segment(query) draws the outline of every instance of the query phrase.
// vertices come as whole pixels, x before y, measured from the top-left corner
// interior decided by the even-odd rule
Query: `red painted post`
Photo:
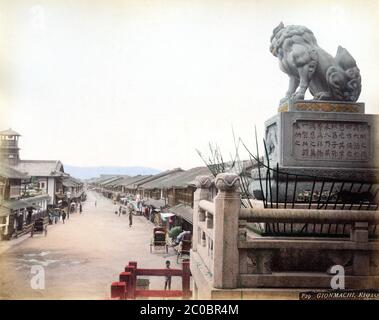
[[[129,281],[129,278],[131,274],[130,272],[121,272],[119,275],[119,281],[121,282],[125,282]]]
[[[125,271],[130,273],[131,274],[129,280],[130,280],[127,288],[128,294],[128,298],[131,299],[135,299],[136,285],[136,275],[137,277],[136,267],[137,263],[132,261],[131,263],[130,261],[127,267],[125,267]]]
[[[135,265],[130,265],[131,270],[131,274],[130,279],[132,284],[131,289],[131,294],[130,292],[131,299],[135,299],[136,288],[137,282],[137,276],[136,269]]]
[[[132,295],[134,300],[136,298],[137,282],[137,262],[135,261],[129,261],[129,266],[135,267],[132,270],[132,275],[131,275],[133,286],[132,291],[133,289]]]
[[[111,285],[111,298],[116,298],[125,299],[126,285],[124,282],[113,282]]]
[[[137,262],[135,261],[129,261],[128,265],[126,267],[125,265],[125,270],[126,272],[131,271],[127,269],[131,266],[135,266],[136,269],[137,267]]]
[[[129,289],[131,282],[131,273],[129,272],[121,272],[119,276],[119,282],[121,282],[125,283],[126,286],[125,291],[125,299],[128,298],[129,298],[130,292],[130,287]]]
[[[130,261],[129,263],[125,268],[125,272],[128,272],[130,274],[127,285],[127,298],[129,299],[133,299],[133,283],[132,270],[134,270],[134,266],[130,265]]]
[[[182,271],[183,269],[182,278],[182,283],[183,299],[189,299],[191,295],[190,290],[190,270],[189,261],[188,259],[184,259],[182,262]]]
[[[145,297],[181,297],[184,299],[190,299],[192,294],[190,290],[190,279],[191,275],[188,258],[182,261],[182,269],[173,269],[168,272],[172,276],[182,276],[182,290],[137,290],[137,275],[148,275],[163,276],[167,275],[167,269],[137,269],[137,262],[131,261],[125,268],[125,272],[121,272],[119,275],[119,282],[112,283],[111,290],[112,298],[130,299],[134,299],[138,296]]]
[[[133,289],[133,285],[131,276],[130,275],[129,280],[126,284],[127,285],[126,290],[126,298],[129,299],[133,299],[132,295]]]

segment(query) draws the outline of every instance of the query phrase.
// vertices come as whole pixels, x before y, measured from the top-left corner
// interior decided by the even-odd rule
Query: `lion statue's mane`
[[[361,78],[359,70],[354,59],[347,50],[339,46],[335,57],[333,57],[319,46],[313,32],[304,26],[292,25],[285,26],[282,22],[272,31],[270,52],[279,59],[281,70],[285,72],[290,78],[289,88],[284,99],[304,100],[305,93],[308,88],[315,100],[349,101],[354,102],[358,100],[361,90]]]

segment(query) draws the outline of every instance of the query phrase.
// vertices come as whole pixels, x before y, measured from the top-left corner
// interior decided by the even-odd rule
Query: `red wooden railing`
[[[113,282],[111,286],[111,298],[124,300],[127,299],[135,299],[138,297],[142,297],[146,298],[151,297],[181,297],[184,299],[189,299],[193,293],[190,290],[190,276],[191,276],[188,259],[182,261],[182,269],[141,269],[137,268],[137,262],[132,261],[125,267],[125,271],[120,273],[118,282]],[[182,278],[182,290],[143,290],[137,289],[137,276],[159,276],[163,277],[168,276],[178,276]]]

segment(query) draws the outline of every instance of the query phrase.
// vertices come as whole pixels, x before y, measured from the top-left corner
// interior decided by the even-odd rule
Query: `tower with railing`
[[[1,131],[0,134],[0,161],[5,164],[13,166],[17,165],[20,159],[19,156],[19,151],[18,142],[20,135],[20,134],[11,129],[7,129],[9,130]]]

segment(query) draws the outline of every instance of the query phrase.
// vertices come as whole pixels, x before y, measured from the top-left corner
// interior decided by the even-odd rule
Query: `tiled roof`
[[[68,177],[66,177],[62,179],[62,184],[66,187],[76,187],[82,185],[82,183],[78,180],[70,176]]]
[[[131,177],[126,178],[125,180],[121,180],[116,184],[114,185],[121,185],[127,188],[131,189],[135,189],[145,184],[167,176],[178,172],[182,172],[183,170],[179,168],[174,168],[176,169],[168,170],[167,171],[154,175],[145,175],[147,176],[142,175]]]
[[[207,167],[198,167],[183,171],[178,171],[160,178],[144,184],[139,187],[146,189],[165,188],[170,188],[175,187],[179,188],[181,187],[185,187],[189,185],[193,185],[196,177],[202,175],[211,175],[211,173]]]
[[[6,130],[0,132],[0,135],[7,136],[20,136],[20,134],[10,128]]]
[[[137,187],[139,187],[145,189],[146,189],[146,186],[149,186],[155,183],[157,183],[161,180],[166,178],[169,176],[179,174],[177,173],[182,172],[184,171],[180,168],[176,168],[171,170],[170,170],[154,175],[147,179],[139,182]]]
[[[103,186],[106,186],[113,183],[114,182],[119,180],[123,178],[120,176],[115,176],[101,182],[99,183]]]
[[[131,177],[126,177],[121,180],[116,181],[114,185],[115,186],[127,186],[131,184],[136,183],[139,181],[141,181],[146,179],[152,176],[150,175],[139,175]]]
[[[64,172],[63,165],[59,160],[20,160],[16,166],[12,166],[17,170],[23,172],[31,176],[41,177],[54,176],[65,176]]]
[[[0,176],[3,177],[10,179],[26,179],[30,177],[28,175],[13,168],[7,165],[3,164],[0,163]]]
[[[120,177],[117,175],[101,175],[101,176],[92,180],[91,183],[102,184],[104,182],[108,181],[113,178]]]

